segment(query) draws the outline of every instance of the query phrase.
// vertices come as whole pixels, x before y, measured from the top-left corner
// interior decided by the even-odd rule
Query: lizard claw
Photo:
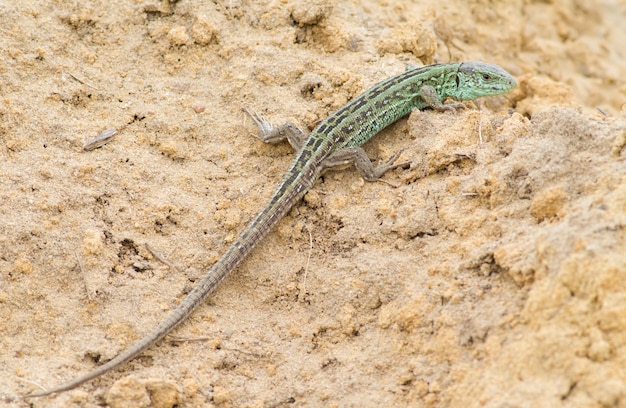
[[[405,167],[406,165],[412,163],[409,161],[405,162],[396,164],[394,164],[395,162],[400,156],[407,148],[406,147],[402,147],[385,162],[382,166],[387,168],[387,170],[395,169],[396,168],[401,167]]]
[[[241,109],[248,114],[259,129],[259,133],[263,136],[271,133],[273,129],[273,125],[268,121],[261,115],[251,111],[246,108]],[[263,140],[263,137],[257,137],[262,140]]]
[[[400,149],[388,159],[383,163],[376,167],[375,171],[374,169],[376,179],[380,179],[381,176],[388,171],[398,168],[405,168],[411,164],[411,161],[407,161],[395,164],[396,161],[400,156],[406,149],[406,146]]]
[[[456,112],[457,109],[466,109],[466,105],[462,103],[452,103],[448,104],[443,104],[439,106],[435,106],[432,108],[440,112],[449,111]]]

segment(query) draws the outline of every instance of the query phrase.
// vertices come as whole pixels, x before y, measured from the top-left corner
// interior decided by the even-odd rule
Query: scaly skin
[[[375,85],[332,114],[315,128],[306,139],[301,131],[293,123],[274,128],[258,116],[252,115],[260,130],[264,141],[274,143],[286,138],[299,151],[293,163],[267,204],[244,230],[239,237],[202,278],[182,302],[154,329],[125,351],[106,363],[75,379],[49,390],[27,395],[22,398],[40,397],[69,390],[100,376],[132,359],[163,338],[185,319],[218,285],[239,264],[245,259],[257,244],[287,213],[306,193],[325,169],[339,165],[353,163],[367,181],[376,180],[388,170],[402,165],[393,165],[400,152],[375,170],[360,146],[384,128],[410,112],[414,108],[423,109],[429,107],[442,111],[459,109],[463,104],[441,104],[448,97],[459,101],[506,93],[512,90],[516,85],[514,78],[498,66],[479,62],[439,64],[410,69]]]

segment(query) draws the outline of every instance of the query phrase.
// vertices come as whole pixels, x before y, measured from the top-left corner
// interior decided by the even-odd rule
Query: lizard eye
[[[484,80],[490,80],[491,78],[491,76],[487,73],[483,73],[482,76]]]

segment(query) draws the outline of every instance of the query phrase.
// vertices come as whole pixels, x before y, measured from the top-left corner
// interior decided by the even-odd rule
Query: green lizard
[[[438,64],[411,69],[376,84],[335,112],[315,127],[308,137],[296,125],[289,123],[275,128],[258,115],[250,114],[258,127],[263,142],[274,143],[287,139],[298,152],[296,158],[267,204],[243,231],[239,237],[201,279],[187,296],[158,326],[129,348],[108,362],[77,378],[49,390],[27,395],[22,398],[40,397],[72,389],[109,371],[114,369],[138,355],[164,337],[186,318],[251,251],[264,236],[279,222],[313,185],[325,169],[352,163],[367,181],[377,180],[387,171],[404,164],[394,164],[402,151],[395,154],[383,164],[374,168],[361,146],[382,129],[406,115],[414,108],[421,109],[429,107],[439,111],[454,110],[465,107],[461,103],[443,104],[447,97],[459,101],[506,93],[512,90],[516,85],[514,78],[498,66],[480,62],[460,63]]]

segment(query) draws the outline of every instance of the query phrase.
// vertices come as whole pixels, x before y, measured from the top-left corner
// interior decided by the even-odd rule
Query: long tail
[[[301,182],[300,189],[290,183],[290,188],[284,189],[285,180],[289,179],[288,175],[273,195],[266,207],[261,211],[223,255],[200,280],[193,289],[173,311],[154,329],[125,351],[106,363],[79,377],[49,390],[30,394],[22,398],[29,398],[40,397],[69,390],[98,377],[132,359],[163,338],[186,318],[251,251],[256,245],[286,214],[291,208],[306,192],[312,183],[310,180],[296,180],[296,183]],[[290,180],[298,179],[302,174],[298,174]]]

